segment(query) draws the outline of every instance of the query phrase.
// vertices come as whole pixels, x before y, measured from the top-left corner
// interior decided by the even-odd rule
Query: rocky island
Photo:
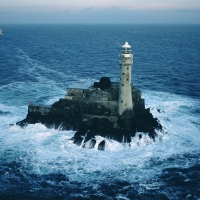
[[[162,130],[162,127],[157,118],[154,118],[150,112],[150,109],[145,109],[145,100],[141,98],[141,91],[134,87],[131,82],[131,75],[133,60],[133,56],[131,50],[131,46],[126,42],[122,47],[120,58],[121,73],[120,78],[120,82],[111,82],[110,77],[101,77],[100,82],[95,82],[92,86],[87,89],[71,88],[67,88],[67,95],[51,105],[47,106],[30,104],[28,107],[28,113],[25,119],[16,124],[23,127],[29,124],[41,123],[50,128],[54,128],[62,130],[74,130],[76,131],[72,139],[71,139],[75,144],[80,145],[85,148],[93,148],[96,144],[99,150],[105,150],[106,139],[114,140],[125,143],[130,143],[132,137],[134,137],[136,133],[140,132],[140,138],[144,134],[148,134],[153,140],[156,136],[156,129]],[[97,145],[96,137],[101,135],[102,139]]]

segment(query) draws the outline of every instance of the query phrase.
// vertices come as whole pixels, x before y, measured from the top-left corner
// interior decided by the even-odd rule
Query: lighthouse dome
[[[132,47],[128,44],[127,40],[123,46],[122,45],[121,53],[124,54],[129,54],[130,55],[132,51],[131,48]]]
[[[127,40],[124,45],[123,44],[122,48],[130,48],[132,47],[128,44]]]

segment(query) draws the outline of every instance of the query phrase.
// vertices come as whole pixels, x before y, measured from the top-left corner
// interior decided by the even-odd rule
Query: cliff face
[[[108,81],[106,85],[103,81],[103,87],[100,83],[96,83],[88,89],[77,89],[69,88],[67,91],[67,96],[63,99],[61,99],[50,106],[29,105],[27,118],[17,123],[18,125],[23,126],[27,124],[41,123],[45,125],[49,128],[58,128],[61,130],[75,130],[77,131],[72,139],[75,144],[92,149],[96,143],[95,136],[99,135],[103,137],[111,138],[120,142],[125,141],[130,142],[132,137],[135,135],[136,131],[148,133],[153,139],[156,135],[155,130],[157,128],[161,129],[162,128],[158,121],[151,114],[148,109],[145,109],[144,101],[141,97],[141,91],[132,86],[132,94],[134,113],[135,117],[132,121],[128,122],[125,120],[120,120],[118,117],[118,112],[117,103],[119,90],[118,83],[112,83]],[[98,146],[99,149],[104,149],[105,145],[105,141],[102,141]]]

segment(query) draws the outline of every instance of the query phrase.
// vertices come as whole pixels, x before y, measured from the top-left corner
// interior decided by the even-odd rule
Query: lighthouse
[[[125,127],[129,127],[126,129],[130,129],[130,126],[132,126],[134,122],[134,114],[132,98],[132,86],[131,79],[133,60],[133,56],[132,52],[131,47],[128,43],[129,42],[125,42],[125,43],[122,47],[121,51],[119,65],[120,63],[120,83],[119,88],[118,107],[118,112],[119,118],[122,123],[122,124],[126,124]]]

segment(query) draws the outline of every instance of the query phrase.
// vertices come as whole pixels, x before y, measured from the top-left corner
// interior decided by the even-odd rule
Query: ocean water
[[[200,38],[200,25],[194,25],[2,25],[4,36],[0,36],[0,199],[107,199],[142,199],[161,199],[187,200],[200,199]],[[24,129],[17,126],[8,126],[26,118],[28,101],[32,101],[36,104],[50,104],[65,96],[67,87],[73,87],[86,88],[103,76],[109,76],[112,81],[118,81],[120,70],[118,63],[119,59],[120,47],[127,40],[132,47],[134,58],[134,63],[132,73],[132,84],[142,90],[142,95],[154,116],[158,118],[164,128],[164,132],[159,132],[155,142],[144,136],[141,141],[137,136],[133,138],[130,146],[113,141],[107,140],[105,152],[94,149],[84,149],[75,145],[69,140],[73,135],[75,131],[61,131],[54,129],[48,129],[41,124],[29,125]],[[99,142],[102,137],[98,137]]]

